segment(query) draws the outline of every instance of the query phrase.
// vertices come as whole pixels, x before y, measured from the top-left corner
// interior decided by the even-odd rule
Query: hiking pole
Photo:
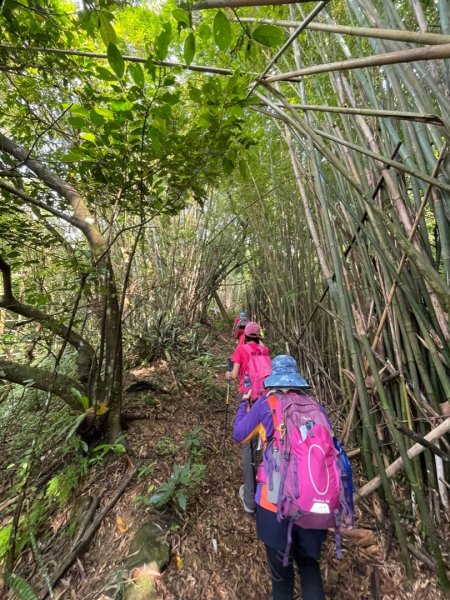
[[[225,439],[227,434],[228,419],[229,407],[229,403],[230,387],[231,383],[229,379],[227,379],[226,382],[226,389],[225,408],[224,431],[223,435]],[[227,361],[227,372],[231,372],[232,368],[232,362],[230,358],[228,358]]]

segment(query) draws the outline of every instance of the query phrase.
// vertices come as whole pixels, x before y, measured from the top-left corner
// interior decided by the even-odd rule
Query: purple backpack
[[[275,410],[273,414],[275,434],[264,454],[264,465],[267,478],[268,501],[277,505],[278,520],[289,519],[288,540],[284,561],[286,565],[289,556],[292,524],[308,529],[326,529],[335,528],[336,533],[337,555],[341,555],[339,528],[344,521],[346,525],[353,525],[354,518],[352,493],[351,470],[348,462],[344,465],[342,458],[343,448],[337,448],[328,417],[324,409],[313,397],[294,393],[283,394],[278,393],[270,395],[276,399]]]

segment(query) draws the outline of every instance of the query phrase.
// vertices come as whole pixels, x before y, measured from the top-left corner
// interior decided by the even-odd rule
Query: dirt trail
[[[175,391],[161,400],[161,410],[148,420],[131,422],[128,432],[129,442],[138,456],[151,456],[161,439],[180,441],[183,432],[199,425],[204,429],[201,435],[207,467],[205,478],[196,497],[188,505],[186,513],[179,518],[172,515],[171,519],[179,522],[180,528],[169,536],[172,547],[172,558],[160,581],[160,596],[162,600],[258,600],[270,597],[270,581],[263,546],[256,540],[254,519],[245,515],[238,498],[238,490],[241,483],[240,452],[231,439],[231,430],[236,404],[231,393],[227,436],[223,437],[225,388],[224,379],[225,352],[233,350],[229,339],[219,335],[210,348],[211,353],[224,359],[215,361],[214,384],[185,375],[181,386],[179,372],[170,370],[163,363],[151,368],[134,370],[131,374],[136,380],[156,375]],[[392,599],[437,600],[442,597],[430,573],[421,563],[416,564],[418,576],[415,582],[406,583],[395,545],[388,533],[377,532],[377,543],[365,548],[358,548],[345,542],[343,561],[336,560],[333,535],[329,535],[323,555],[322,565],[327,598],[335,600],[379,600]],[[107,517],[85,555],[67,574],[59,588],[63,598],[97,600],[105,589],[105,580],[119,567],[126,555],[132,535],[144,521],[152,521],[152,510],[136,505],[133,499],[145,493],[148,483],[136,482],[125,493],[112,513]],[[80,493],[94,493],[101,488],[106,496],[111,495],[129,467],[126,460],[119,458],[104,467],[102,473],[92,473]],[[155,483],[163,481],[170,473],[173,459],[157,458]],[[141,412],[146,392],[127,395],[125,410]],[[358,513],[359,525],[375,529],[375,521],[371,515]]]

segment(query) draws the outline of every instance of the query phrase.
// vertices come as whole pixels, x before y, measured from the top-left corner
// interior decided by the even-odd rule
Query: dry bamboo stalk
[[[370,116],[384,118],[388,118],[418,122],[422,122],[441,126],[445,126],[442,118],[437,115],[389,110],[379,110],[350,107],[336,106],[316,105],[298,104],[292,104],[291,107],[297,110],[308,111],[327,112],[332,113]],[[277,106],[284,106],[281,104],[277,104]]]
[[[312,0],[204,0],[193,5],[191,10],[205,10],[215,8],[237,8],[249,6],[276,5],[291,4],[301,2],[307,2]]]
[[[395,29],[389,29],[370,27],[354,27],[337,24],[311,23],[306,28],[315,31],[321,31],[346,35],[352,35],[358,37],[363,37],[389,40],[412,43],[431,45],[437,45],[445,43],[450,43],[450,35],[421,32],[417,32]],[[297,28],[300,22],[291,20],[260,19],[252,17],[240,17],[239,21],[243,23],[252,23],[269,24],[292,28]],[[228,17],[232,21],[237,21],[236,17]]]
[[[450,431],[450,418],[447,419],[430,432],[424,437],[428,442],[433,442],[439,439]],[[381,484],[381,480],[380,476],[377,476],[360,488],[354,498],[357,500],[368,495],[377,489]],[[403,468],[403,462],[402,458],[398,458],[386,468],[386,474],[390,479],[399,471]],[[410,460],[421,454],[426,448],[419,443],[416,443],[406,452]]]
[[[397,286],[397,280],[394,280],[388,295],[385,307],[372,343],[372,348],[375,348],[378,342],[386,320],[388,315],[388,311],[393,299]],[[412,227],[408,235],[408,240],[412,241],[415,235],[427,203],[432,189],[431,185],[429,185],[425,194],[421,205],[417,213]],[[437,177],[439,169],[445,154],[447,146],[447,142],[444,142],[434,169],[432,175],[433,178]],[[401,259],[396,271],[396,276],[399,277],[406,263],[407,257],[406,253],[403,251]],[[444,327],[443,331],[444,335],[448,334]]]
[[[329,73],[335,71],[342,71],[374,66],[381,66],[391,64],[397,64],[418,61],[450,58],[450,43],[433,46],[428,46],[424,48],[417,48],[381,54],[360,58],[322,64],[272,76],[265,79],[266,82],[287,81],[293,78],[322,73]]]

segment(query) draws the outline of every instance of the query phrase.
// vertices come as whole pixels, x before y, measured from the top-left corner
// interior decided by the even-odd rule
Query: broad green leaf
[[[209,39],[210,39],[212,33],[211,30],[210,26],[206,23],[202,22],[196,31],[197,34],[200,38],[201,39],[205,41]]]
[[[278,27],[271,25],[259,25],[253,32],[252,36],[254,40],[263,45],[270,47],[279,46],[284,42],[284,38],[283,31]]]
[[[68,121],[72,126],[73,127],[77,129],[81,129],[85,127],[87,127],[88,123],[85,119],[79,116],[76,115],[68,117]]]
[[[158,60],[164,60],[168,54],[168,50],[172,37],[172,31],[170,23],[165,23],[163,26],[163,30],[158,36],[156,40],[156,52]]]
[[[218,47],[222,50],[226,50],[230,44],[231,38],[231,27],[227,17],[221,10],[215,16],[213,24],[213,30],[215,42]]]
[[[69,111],[72,113],[85,117],[89,117],[89,110],[79,105],[75,104],[74,104],[70,107]],[[64,109],[65,108],[67,106],[63,105]]]
[[[107,119],[113,119],[114,117],[114,113],[109,109],[102,107],[95,107],[94,109],[95,113],[96,113]]]
[[[195,43],[195,36],[193,32],[190,32],[186,39],[184,43],[184,58],[187,66],[190,65],[195,55],[196,46]]]
[[[105,45],[108,49],[110,43],[117,44],[118,38],[113,26],[112,26],[110,22],[112,14],[104,11],[99,11],[98,16],[99,20],[99,24],[100,34]]]
[[[133,107],[133,103],[128,101],[117,101],[115,100],[111,102],[111,106],[112,110],[116,112],[120,112],[132,110]]]
[[[136,63],[135,63],[130,66],[129,70],[132,78],[134,82],[138,87],[143,88],[145,83],[145,75],[143,70],[140,64]]]
[[[173,10],[172,14],[173,16],[176,20],[178,24],[179,29],[190,26],[190,22],[189,13],[185,10],[179,7],[178,7]]]
[[[108,45],[107,54],[108,60],[112,68],[116,74],[119,79],[123,77],[124,72],[125,68],[125,64],[122,56],[119,50],[115,44],[111,43]]]
[[[117,78],[115,74],[108,69],[98,65],[97,64],[96,69],[99,78],[104,81],[117,81]]]
[[[91,142],[94,143],[95,143],[96,139],[94,134],[89,132],[83,132],[80,134],[80,138]]]
[[[223,163],[223,170],[226,175],[230,175],[233,172],[234,168],[235,165],[234,165],[233,161],[226,157],[224,157],[223,160],[222,165]]]
[[[173,106],[179,102],[180,98],[180,93],[179,91],[174,93],[166,92],[162,95],[160,99],[164,102],[172,106]]]
[[[168,134],[167,133],[167,123],[165,119],[159,116],[156,116],[153,120],[152,125],[159,131],[164,135]]]

